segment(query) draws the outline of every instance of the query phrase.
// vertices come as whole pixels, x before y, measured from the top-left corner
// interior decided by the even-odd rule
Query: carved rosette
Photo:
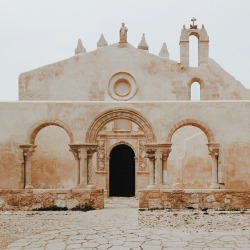
[[[139,140],[139,171],[147,171],[147,161],[146,152],[146,148],[145,143],[146,145],[146,140]]]
[[[106,153],[105,146],[106,148],[105,140],[98,140],[97,145],[98,143],[97,152],[97,171],[105,171],[105,166],[106,156],[105,158]]]

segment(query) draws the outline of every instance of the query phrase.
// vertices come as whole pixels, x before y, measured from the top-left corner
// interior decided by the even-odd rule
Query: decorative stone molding
[[[192,126],[196,127],[202,130],[205,134],[207,138],[209,143],[212,143],[215,139],[214,135],[212,131],[208,126],[208,125],[204,123],[201,121],[196,120],[192,119],[185,119],[173,125],[168,135],[167,140],[168,143],[172,143],[171,142],[172,137],[176,130],[177,130],[182,127],[191,125]]]
[[[131,74],[124,72],[120,72],[112,76],[109,82],[108,91],[111,97],[116,100],[123,101],[121,100],[125,101],[131,99],[136,93],[138,88],[136,82],[134,78]]]
[[[96,187],[93,183],[93,155],[96,151],[97,153],[97,145],[86,145],[87,147],[87,181],[88,185],[87,188],[90,189],[95,189]]]
[[[74,141],[74,137],[72,132],[68,125],[61,121],[62,120],[54,119],[45,119],[47,120],[42,120],[33,125],[30,129],[28,133],[26,141],[31,144],[35,144],[35,140],[36,136],[40,130],[48,126],[57,126],[65,130],[69,137],[70,141],[70,143],[73,143]]]
[[[105,171],[106,169],[105,165],[106,161],[106,144],[105,140],[98,139],[97,142],[98,147],[97,148],[97,171]]]
[[[139,140],[139,171],[147,171],[147,164],[146,149],[146,140]]]
[[[100,115],[98,115],[88,129],[86,135],[86,140],[88,143],[97,141],[97,138],[100,131],[107,123],[116,119],[127,119],[135,123],[140,126],[140,127],[144,133],[147,140],[147,142],[151,142],[155,141],[155,137],[151,124],[138,112],[134,110],[129,109],[117,108],[118,109],[113,109],[106,111]]]

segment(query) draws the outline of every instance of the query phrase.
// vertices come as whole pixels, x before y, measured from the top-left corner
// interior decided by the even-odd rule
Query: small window
[[[200,84],[197,82],[193,82],[191,85],[191,101],[199,101],[200,99]]]

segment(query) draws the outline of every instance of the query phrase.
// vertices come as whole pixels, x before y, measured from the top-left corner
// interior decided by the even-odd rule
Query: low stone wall
[[[100,209],[104,208],[104,193],[102,189],[91,190],[77,189],[67,190],[35,189],[16,189],[14,190],[0,189],[0,211],[7,210],[30,210],[42,208],[46,208],[54,206],[61,207],[66,207],[70,209],[80,206],[88,205],[96,209]]]
[[[139,190],[139,208],[154,209],[204,209],[227,210],[250,209],[250,190],[191,190],[145,190]]]

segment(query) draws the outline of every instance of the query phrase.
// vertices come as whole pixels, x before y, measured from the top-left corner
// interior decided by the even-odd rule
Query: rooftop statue
[[[127,43],[127,35],[128,29],[125,25],[125,23],[122,23],[122,27],[120,29],[120,41],[118,42],[123,43]]]

